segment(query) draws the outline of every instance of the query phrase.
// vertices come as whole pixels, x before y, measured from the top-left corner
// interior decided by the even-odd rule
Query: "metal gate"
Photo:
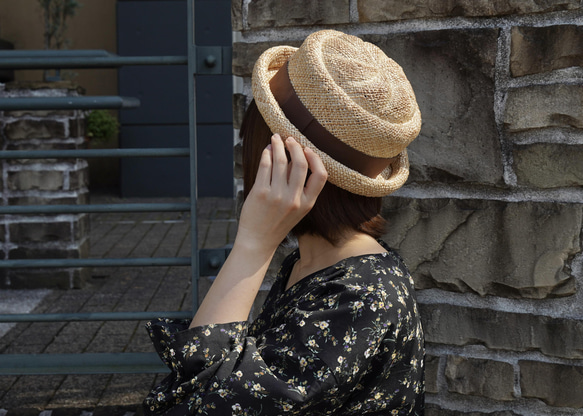
[[[196,165],[197,147],[195,109],[195,74],[231,74],[231,48],[223,46],[196,47],[194,26],[195,12],[195,0],[187,0],[188,56],[158,56],[122,57],[103,51],[0,51],[0,68],[16,69],[115,68],[132,65],[188,65],[189,112],[189,148],[155,148],[64,150],[0,151],[0,159],[90,158],[103,157],[123,158],[146,157],[189,157],[190,175],[190,203],[147,203],[87,205],[52,205],[0,206],[0,215],[11,214],[35,214],[125,212],[191,212],[191,257],[155,258],[54,259],[4,260],[0,262],[0,268],[128,267],[155,266],[191,266],[192,310],[185,312],[170,311],[37,314],[10,314],[0,315],[0,322],[52,322],[145,320],[163,316],[171,318],[190,318],[197,307],[197,284],[201,269],[209,262],[214,270],[223,262],[226,255],[225,250],[197,250],[197,174]],[[3,354],[0,363],[0,375],[49,374],[147,373],[157,373],[167,371],[155,353],[82,353],[78,354]],[[83,109],[117,109],[137,107],[140,103],[136,98],[113,96],[90,97],[20,98],[0,98],[0,110]]]

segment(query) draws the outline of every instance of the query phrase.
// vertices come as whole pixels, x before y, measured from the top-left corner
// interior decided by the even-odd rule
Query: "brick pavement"
[[[0,416],[132,416],[146,394],[161,376],[153,374],[132,374],[110,375],[94,375],[0,376]],[[33,311],[40,313],[75,312],[142,311],[188,310],[190,303],[190,276],[188,267],[110,268],[93,268],[91,279],[84,288],[72,290],[52,290]],[[0,339],[0,354],[42,353],[123,352],[152,352],[153,348],[143,327],[144,322],[129,321],[111,322],[91,322],[19,323]],[[91,214],[91,257],[166,257],[190,255],[190,213],[107,213],[103,214]],[[236,231],[235,211],[233,199],[205,198],[199,201],[198,212],[199,247],[204,248],[217,248],[233,242]],[[101,196],[92,198],[93,203],[139,202]]]

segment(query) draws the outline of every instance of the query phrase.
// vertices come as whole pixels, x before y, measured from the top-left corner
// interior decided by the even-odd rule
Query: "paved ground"
[[[124,375],[59,375],[37,376],[0,376],[0,416],[132,416],[148,391],[161,376],[152,374],[128,374]],[[49,290],[33,310],[38,313],[188,310],[190,302],[189,292],[190,284],[189,267],[152,267],[148,268],[94,268],[91,280],[84,288],[75,290]],[[153,348],[143,327],[144,322],[123,321],[119,322],[43,323],[20,323],[12,327],[4,336],[0,333],[0,354],[41,353],[124,352],[152,352]],[[91,215],[91,257],[157,257],[190,256],[190,217],[188,213],[109,213]],[[199,201],[199,246],[205,248],[221,247],[232,242],[236,231],[235,211],[232,199],[207,198]],[[137,202],[102,196],[93,198],[93,202]],[[15,290],[13,297],[20,296]]]

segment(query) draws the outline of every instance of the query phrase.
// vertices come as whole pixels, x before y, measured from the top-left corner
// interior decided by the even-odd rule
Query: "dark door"
[[[119,95],[138,97],[141,101],[141,108],[134,110],[124,110],[120,112],[120,148],[165,147],[189,147],[188,82],[187,66],[122,67],[119,72]],[[197,160],[198,192],[199,196],[233,197],[232,75],[196,75],[196,92],[198,156]],[[187,51],[186,0],[119,0],[117,5],[118,55],[125,56],[165,55],[187,55]],[[121,160],[121,192],[124,197],[169,197],[189,195],[189,160],[180,158],[134,158]],[[197,46],[231,46],[230,0],[196,0],[195,5],[195,37]]]

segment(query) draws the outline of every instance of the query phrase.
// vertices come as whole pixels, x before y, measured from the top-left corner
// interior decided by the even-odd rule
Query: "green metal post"
[[[197,153],[196,120],[195,91],[195,76],[197,64],[196,59],[195,30],[195,0],[187,0],[187,22],[188,28],[187,32],[188,64],[189,111],[189,134],[190,156],[190,190],[191,212],[191,280],[192,310],[194,314],[198,307],[198,288],[199,268],[198,243],[197,210],[198,193],[197,186]]]

